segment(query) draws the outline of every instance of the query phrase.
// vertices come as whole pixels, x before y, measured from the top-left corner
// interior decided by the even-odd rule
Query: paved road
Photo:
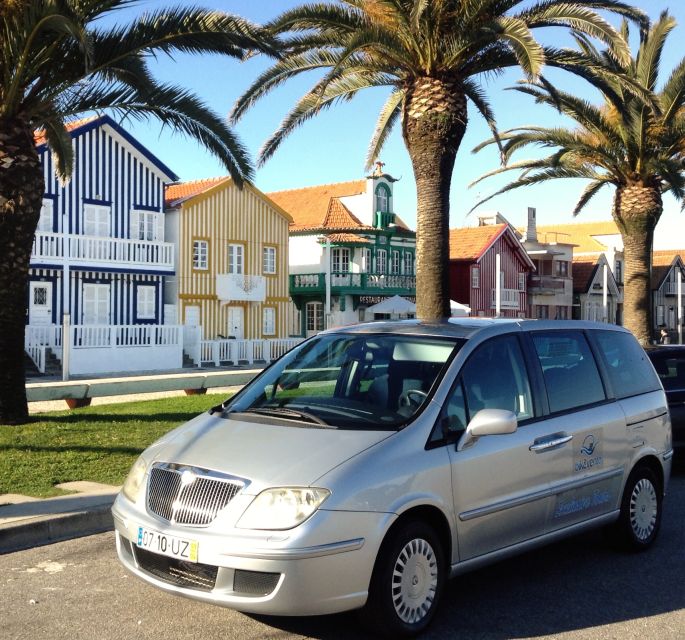
[[[599,639],[685,639],[685,471],[679,470],[673,477],[660,539],[653,549],[641,555],[620,554],[608,548],[599,533],[587,534],[467,575],[450,583],[443,606],[431,630],[423,637],[501,640],[510,638]],[[364,639],[352,614],[307,619],[259,618],[167,595],[130,576],[115,559],[113,533],[109,533],[0,556],[0,636],[9,640],[48,638],[52,640],[180,639],[227,640],[318,638],[324,640]]]

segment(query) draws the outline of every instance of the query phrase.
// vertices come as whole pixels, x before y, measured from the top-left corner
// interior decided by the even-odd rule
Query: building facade
[[[44,369],[46,357],[63,358],[62,323],[65,315],[71,325],[69,369],[72,374],[151,369],[150,348],[155,350],[155,364],[163,368],[181,366],[181,342],[177,328],[165,325],[163,298],[164,279],[174,273],[174,247],[164,236],[164,185],[178,178],[173,172],[108,116],[99,116],[71,123],[68,127],[72,138],[74,165],[72,177],[66,184],[60,182],[55,173],[52,155],[42,132],[36,132],[36,144],[44,172],[45,192],[30,264],[30,281],[27,304],[26,348],[39,370]],[[106,348],[109,357],[101,357]]]
[[[513,228],[499,215],[491,222],[482,217],[480,226],[449,230],[450,260],[449,270],[451,299],[471,308],[471,316],[483,316],[488,317],[497,315],[499,293],[499,316],[525,318],[528,308],[528,274],[534,269],[534,265],[521,244]]]
[[[415,302],[415,232],[409,229],[396,213],[393,192],[394,178],[383,171],[380,163],[373,174],[362,180],[276,192],[267,195],[292,216],[293,222],[290,227],[289,290],[293,305],[291,335],[308,336],[326,328],[375,319],[366,315],[366,309],[396,295]]]
[[[521,235],[521,243],[536,269],[528,274],[528,317],[550,319],[572,319],[573,297],[573,286],[572,267],[574,247],[567,234],[552,231],[538,232],[537,228],[535,208],[528,208],[527,226]]]
[[[685,264],[683,260],[685,250],[653,251],[653,258],[651,283],[653,304],[652,325],[654,340],[658,339],[659,333],[662,327],[667,330],[671,343],[677,343],[681,338],[685,324]]]
[[[177,246],[176,275],[166,281],[165,300],[178,308],[178,321],[188,327],[201,327],[201,340],[256,340],[281,338],[288,335],[289,318],[288,275],[288,228],[292,217],[251,184],[238,189],[229,176],[170,185],[166,190],[166,230]]]

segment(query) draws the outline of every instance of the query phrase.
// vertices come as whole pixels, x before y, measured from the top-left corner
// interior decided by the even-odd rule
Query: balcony
[[[511,309],[518,310],[520,307],[520,298],[521,292],[517,289],[500,289],[500,309]],[[492,288],[491,295],[491,309],[496,309],[496,290]]]
[[[528,291],[530,294],[553,295],[565,292],[565,282],[570,279],[553,276],[537,276],[530,276],[528,286]]]
[[[225,302],[239,301],[256,302],[262,302],[266,300],[266,280],[265,276],[238,274],[218,274],[216,282],[216,294],[220,301]]]
[[[141,271],[152,270],[167,270],[172,272],[174,267],[174,247],[172,243],[108,237],[100,237],[44,232],[40,232],[35,235],[32,251],[31,266],[63,264],[68,259],[68,263],[73,266],[86,265],[90,266],[134,268]]]
[[[678,293],[678,287],[676,282],[668,282],[665,284],[664,291],[665,295],[672,296],[676,296]],[[681,282],[681,295],[685,296],[685,282]]]
[[[337,295],[345,294],[362,295],[372,295],[381,293],[385,295],[415,295],[416,277],[412,275],[384,274],[369,273],[331,273],[331,293]],[[291,295],[325,293],[325,273],[313,273],[311,274],[291,274],[289,283]]]

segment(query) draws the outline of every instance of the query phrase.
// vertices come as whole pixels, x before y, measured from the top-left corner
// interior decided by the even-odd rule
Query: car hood
[[[327,472],[372,446],[393,435],[395,431],[380,431],[331,429],[306,426],[296,422],[291,425],[266,423],[207,414],[203,414],[159,440],[144,454],[148,463],[159,462],[175,463],[199,467],[237,476],[250,482],[244,493],[256,495],[265,488],[273,486],[309,486]]]

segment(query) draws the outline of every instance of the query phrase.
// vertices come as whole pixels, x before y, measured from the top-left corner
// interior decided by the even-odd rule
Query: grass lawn
[[[148,445],[165,433],[202,412],[226,399],[224,394],[210,394],[127,403],[104,405],[76,410],[45,413],[34,416],[34,422],[20,426],[0,425],[0,494],[15,493],[39,497],[55,496],[64,493],[54,487],[58,483],[83,480],[118,485],[122,483],[136,458]]]

